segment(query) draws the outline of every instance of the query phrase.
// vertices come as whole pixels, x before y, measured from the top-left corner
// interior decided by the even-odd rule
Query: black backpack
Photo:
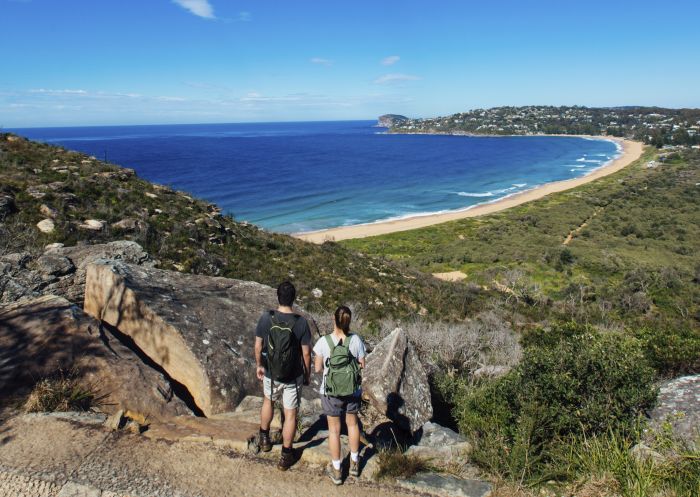
[[[267,351],[267,358],[268,370],[273,381],[288,383],[293,382],[296,378],[301,360],[301,349],[299,341],[293,331],[295,325],[300,316],[295,314],[291,322],[281,321],[276,318],[275,311],[269,310],[270,315],[271,325],[268,336]]]

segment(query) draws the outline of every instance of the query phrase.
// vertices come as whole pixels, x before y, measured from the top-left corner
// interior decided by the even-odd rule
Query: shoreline
[[[581,135],[513,135],[517,136],[560,136],[612,141],[621,146],[621,155],[617,158],[581,177],[547,183],[530,189],[489,202],[479,204],[455,211],[407,217],[399,219],[325,229],[316,231],[291,234],[296,238],[318,244],[328,241],[338,241],[357,238],[362,238],[421,228],[450,221],[485,215],[497,212],[545,197],[547,195],[571,189],[619,171],[641,157],[644,147],[643,143],[616,137]]]

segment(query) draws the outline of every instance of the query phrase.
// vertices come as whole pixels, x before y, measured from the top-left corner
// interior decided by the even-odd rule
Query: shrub
[[[615,333],[602,333],[586,326],[570,323],[546,329],[538,329],[523,336],[524,359],[513,371],[495,381],[470,390],[463,381],[452,398],[455,403],[455,414],[461,431],[471,436],[475,443],[474,461],[505,478],[532,481],[555,478],[562,476],[551,463],[553,450],[567,437],[603,433],[611,429],[626,433],[631,430],[642,411],[652,405],[656,394],[652,384],[654,372],[647,364],[638,340]]]
[[[408,455],[398,450],[384,450],[379,452],[378,456],[378,469],[375,475],[375,479],[394,478],[409,478],[420,472],[429,470],[431,468],[427,461],[414,455]]]
[[[651,365],[663,376],[670,377],[686,374],[693,374],[700,371],[700,330],[682,326],[676,327],[662,327],[642,327],[636,333],[642,344],[644,352]]]
[[[60,370],[54,374],[41,380],[37,383],[29,395],[24,406],[25,412],[49,412],[88,411],[100,405],[103,398],[99,394],[95,386],[83,384],[79,378],[79,373],[76,369],[66,372]]]

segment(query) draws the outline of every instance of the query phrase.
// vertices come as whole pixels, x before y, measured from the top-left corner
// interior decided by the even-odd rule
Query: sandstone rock
[[[671,424],[674,433],[690,445],[700,448],[700,375],[694,375],[677,378],[662,384],[660,388],[656,406],[650,414],[652,424],[658,426],[667,421]]]
[[[31,255],[27,252],[19,252],[3,255],[5,256],[0,257],[1,262],[9,264],[12,270],[16,270],[24,268],[31,259]]]
[[[401,486],[413,490],[443,497],[489,497],[492,493],[492,487],[490,483],[478,480],[461,479],[451,475],[446,475],[431,473],[421,473],[411,478],[397,481]]]
[[[642,463],[650,460],[656,463],[660,463],[664,461],[664,456],[658,452],[652,449],[643,443],[638,443],[630,449],[630,453],[638,462]]]
[[[412,445],[406,452],[423,458],[430,459],[440,463],[461,462],[466,461],[472,449],[471,444],[458,433],[450,429],[431,422],[427,422],[422,426],[420,439],[416,445]]]
[[[112,224],[111,227],[115,229],[118,229],[126,231],[137,231],[142,227],[143,223],[139,220],[131,218],[126,218]]]
[[[41,185],[37,186],[29,186],[26,190],[27,194],[36,199],[40,199],[46,196],[46,191],[47,187],[44,185]]]
[[[49,252],[52,250],[62,248],[65,246],[63,243],[53,243],[46,245],[44,248],[45,252]]]
[[[41,232],[46,233],[52,233],[55,229],[55,224],[53,220],[48,218],[37,223],[37,227]]]
[[[52,219],[57,217],[59,212],[55,209],[50,207],[45,204],[42,204],[39,209],[40,213],[47,218],[51,218]]]
[[[63,276],[75,271],[75,267],[70,259],[64,256],[48,253],[50,254],[45,254],[38,258],[36,262],[37,268],[42,274],[54,276]]]
[[[473,379],[495,379],[503,376],[510,371],[511,367],[507,366],[501,366],[494,365],[490,366],[486,366],[479,368],[474,371],[472,375]]]
[[[83,245],[56,248],[51,250],[51,255],[64,256],[71,260],[76,268],[75,272],[55,283],[46,287],[45,291],[64,297],[72,302],[82,304],[84,297],[86,270],[89,264],[102,260],[119,260],[130,263],[152,267],[155,263],[138,243],[130,241],[116,241],[105,244]]]
[[[253,352],[254,329],[261,312],[276,307],[276,294],[274,289],[257,283],[221,278],[185,274],[113,262],[90,265],[88,269],[85,299],[85,311],[132,338],[135,344],[173,378],[185,386],[191,394],[196,404],[206,416],[233,411],[246,394],[260,392],[260,384],[255,375]]]
[[[429,386],[427,376],[415,350],[402,329],[397,328],[376,346],[368,356],[363,379],[363,394],[373,407],[404,428],[416,431],[431,418],[433,413]]]
[[[322,290],[318,288],[314,288],[311,292],[314,298],[320,298],[323,296],[323,292]]]
[[[88,230],[97,231],[101,231],[105,225],[105,221],[92,219],[86,219],[83,223],[78,225],[79,228]]]
[[[173,395],[172,389],[166,377],[144,364],[137,355],[104,330],[98,322],[64,299],[56,296],[44,296],[34,299],[24,300],[0,309],[0,350],[9,358],[2,367],[3,374],[0,378],[0,390],[9,395],[24,388],[30,387],[39,379],[55,373],[59,370],[67,371],[77,367],[82,382],[95,388],[104,396],[102,409],[108,412],[118,410],[131,411],[157,418],[191,413],[185,403]]]

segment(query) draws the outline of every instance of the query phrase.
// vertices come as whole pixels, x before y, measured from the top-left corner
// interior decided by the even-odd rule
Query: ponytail
[[[351,310],[346,306],[339,306],[336,310],[334,315],[336,327],[340,329],[347,335],[350,330],[350,326],[352,315]]]

